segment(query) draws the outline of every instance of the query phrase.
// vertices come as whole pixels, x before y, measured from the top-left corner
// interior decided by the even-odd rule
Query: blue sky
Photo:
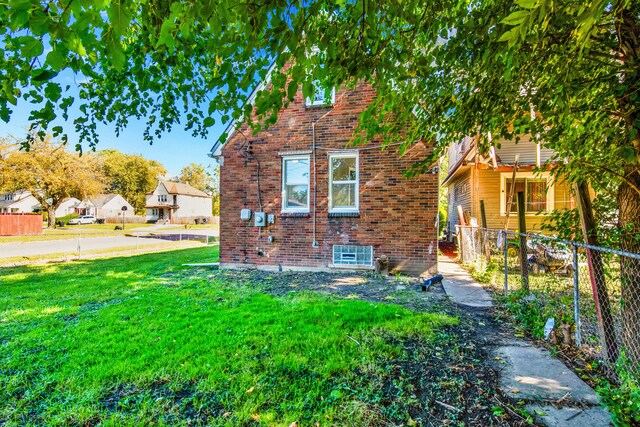
[[[117,137],[113,126],[99,125],[98,130],[100,141],[96,149],[113,148],[125,153],[134,154],[139,154],[146,158],[159,161],[167,169],[169,177],[179,174],[181,168],[193,162],[208,165],[214,161],[206,156],[213,144],[227,127],[219,122],[209,129],[209,134],[206,139],[192,136],[190,131],[185,132],[180,124],[174,128],[172,132],[164,134],[151,145],[143,141],[144,120],[137,121],[133,117],[127,128]],[[15,108],[8,125],[2,122],[0,126],[0,136],[12,135],[20,138],[25,136],[29,123],[28,118],[32,105],[21,100]],[[68,122],[59,121],[55,124],[62,124],[69,137],[69,146],[73,149],[79,138],[73,130],[73,114],[78,112],[72,108]],[[85,150],[89,149],[85,142],[83,145]]]

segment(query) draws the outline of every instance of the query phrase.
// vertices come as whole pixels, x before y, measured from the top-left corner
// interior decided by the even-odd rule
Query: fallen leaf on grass
[[[547,415],[544,411],[540,410],[536,410],[534,411],[537,415],[542,416],[547,416]]]
[[[246,393],[251,393],[253,392],[255,388],[253,387],[252,387],[248,389],[247,388]]]

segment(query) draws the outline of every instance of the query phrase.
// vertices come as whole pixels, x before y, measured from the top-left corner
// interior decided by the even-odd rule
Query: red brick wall
[[[0,236],[27,235],[35,235],[42,234],[42,226],[43,218],[41,214],[0,214]]]
[[[267,266],[327,267],[332,261],[333,244],[373,245],[374,258],[384,254],[390,258],[390,268],[413,274],[432,273],[436,270],[437,232],[435,228],[438,198],[438,174],[425,174],[410,180],[402,176],[402,172],[432,151],[419,143],[400,156],[395,147],[359,151],[359,218],[340,218],[328,217],[328,150],[316,149],[317,194],[316,231],[317,247],[313,247],[313,155],[311,155],[310,214],[304,217],[287,217],[281,213],[282,157],[277,153],[285,151],[312,150],[312,122],[316,121],[316,146],[344,150],[357,124],[359,115],[375,95],[369,85],[361,84],[353,91],[338,90],[336,94],[336,105],[326,108],[306,107],[300,91],[291,106],[280,113],[278,123],[254,136],[246,128],[234,135],[222,150],[224,164],[221,169],[221,203],[220,262],[224,264],[253,264]],[[260,228],[253,226],[253,217],[251,222],[240,220],[240,212],[244,207],[259,212],[257,181],[257,161],[259,165],[260,192],[263,212],[276,215],[275,224]],[[379,145],[379,141],[370,141],[369,146]],[[265,254],[260,256],[258,248]]]

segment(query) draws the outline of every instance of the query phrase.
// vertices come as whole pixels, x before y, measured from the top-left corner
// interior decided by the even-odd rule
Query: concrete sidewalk
[[[525,407],[535,418],[538,423],[552,427],[573,427],[606,426],[611,425],[610,414],[600,406],[596,392],[576,375],[559,360],[553,357],[546,349],[534,347],[530,342],[515,338],[509,334],[497,334],[488,332],[483,342],[487,352],[494,361],[499,374],[500,388],[505,395],[526,402]],[[492,300],[487,291],[456,263],[446,256],[439,256],[438,270],[443,276],[443,288],[453,302],[477,314],[479,308],[480,316],[493,318],[491,310]]]
[[[442,283],[446,293],[457,304],[473,307],[487,308],[493,306],[491,297],[482,286],[475,281],[470,275],[455,262],[445,256],[441,256],[438,261],[438,269],[444,278]]]

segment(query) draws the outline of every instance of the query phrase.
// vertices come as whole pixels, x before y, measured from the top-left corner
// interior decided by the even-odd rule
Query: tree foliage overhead
[[[95,195],[102,191],[103,185],[98,164],[94,156],[88,155],[80,156],[76,153],[69,152],[63,144],[47,136],[43,139],[35,138],[31,142],[30,151],[20,150],[21,141],[14,141],[8,145],[5,139],[3,146],[8,147],[0,160],[0,188],[6,191],[13,191],[24,190],[29,191],[48,214],[47,220],[49,228],[55,226],[55,211],[65,199],[72,197],[82,200]]]
[[[97,143],[96,123],[113,123],[119,131],[131,118],[147,120],[144,140],[151,140],[179,123],[203,137],[216,120],[245,119],[256,130],[274,123],[278,111],[292,101],[300,85],[305,97],[313,96],[315,80],[319,80],[325,89],[364,80],[374,85],[378,95],[362,115],[357,140],[375,136],[388,143],[404,134],[406,146],[421,138],[437,141],[434,156],[415,166],[413,172],[422,172],[451,142],[475,134],[484,148],[499,137],[514,138],[527,133],[556,151],[553,173],[560,179],[589,182],[600,191],[609,191],[615,200],[621,249],[640,253],[640,2],[633,0],[541,0],[403,1],[329,0],[300,2],[291,0],[105,1],[76,0],[70,1],[14,0],[0,11],[0,34],[4,35],[0,68],[0,118],[8,122],[12,108],[21,103],[33,103],[33,126],[45,128],[59,115],[65,117],[72,102],[78,102],[81,115],[73,122],[82,140]],[[640,325],[640,262],[626,258],[621,264],[624,306],[624,329],[636,335]],[[68,72],[83,78],[76,98],[55,77]],[[268,88],[259,92],[251,105],[246,103],[250,89],[267,76],[272,60],[276,63]],[[640,362],[640,348],[627,356]]]
[[[98,157],[105,180],[107,192],[120,194],[133,206],[136,214],[141,215],[145,215],[146,193],[153,191],[157,185],[160,177],[164,176],[167,172],[163,165],[156,161],[147,159],[139,155],[125,154],[113,149],[103,150],[98,152]]]

